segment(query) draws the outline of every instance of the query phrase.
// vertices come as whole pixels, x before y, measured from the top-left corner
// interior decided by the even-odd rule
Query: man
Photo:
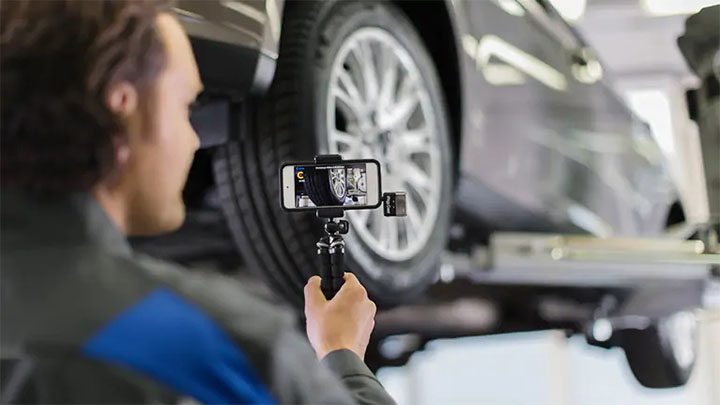
[[[185,217],[182,190],[199,139],[188,121],[191,104],[202,88],[188,39],[171,13],[172,2],[144,0],[91,1],[56,0],[42,1],[17,0],[0,2],[2,218],[2,359],[15,361],[11,373],[3,376],[3,402],[34,401],[42,403],[109,402],[127,403],[176,402],[185,396],[204,403],[388,403],[392,400],[362,361],[374,321],[375,307],[355,277],[346,273],[346,283],[333,300],[327,301],[321,293],[318,276],[310,279],[305,289],[308,338],[316,353],[294,329],[291,315],[253,297],[230,279],[198,274],[132,253],[126,235],[153,235],[178,229]]]

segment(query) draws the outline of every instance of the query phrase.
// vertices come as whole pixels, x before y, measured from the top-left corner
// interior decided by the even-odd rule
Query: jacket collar
[[[133,253],[126,238],[92,196],[88,193],[77,193],[47,196],[39,196],[14,190],[1,190],[0,195],[0,206],[3,249],[29,249],[47,247],[64,248],[82,246],[92,246],[118,255],[129,256]]]

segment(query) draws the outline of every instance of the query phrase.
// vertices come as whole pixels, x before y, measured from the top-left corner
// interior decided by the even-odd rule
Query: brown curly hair
[[[122,121],[106,106],[105,95],[112,84],[128,80],[143,92],[151,88],[165,61],[163,44],[155,25],[155,18],[159,13],[172,11],[173,0],[3,0],[0,5],[0,176],[3,188],[16,188],[36,192],[86,191],[112,171],[114,166],[114,145],[125,136]]]

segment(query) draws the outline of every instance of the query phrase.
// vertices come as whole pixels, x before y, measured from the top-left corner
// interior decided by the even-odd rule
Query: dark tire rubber
[[[315,170],[314,168],[308,167],[305,173],[305,189],[313,203],[317,206],[332,206],[343,205],[345,195],[337,196],[333,190],[331,179],[329,175],[329,170]]]
[[[669,344],[657,326],[654,325],[642,330],[629,329],[618,331],[620,345],[624,350],[628,364],[633,374],[639,383],[648,388],[672,388],[682,386],[688,382],[694,366],[686,367],[680,366],[675,359]]]

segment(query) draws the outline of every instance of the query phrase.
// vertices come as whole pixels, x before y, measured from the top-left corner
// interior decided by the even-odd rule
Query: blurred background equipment
[[[720,208],[717,39],[702,33],[718,21],[718,7],[708,8],[684,25],[688,15],[718,1],[692,0],[280,1],[180,1],[176,12],[190,34],[207,91],[193,118],[205,148],[199,151],[185,193],[190,219],[180,232],[164,239],[138,240],[137,245],[161,257],[188,262],[220,261],[220,268],[234,275],[240,267],[264,278],[275,295],[297,309],[301,304],[302,284],[315,271],[311,233],[319,229],[313,216],[288,216],[278,204],[278,167],[283,161],[306,160],[321,152],[381,160],[386,189],[406,190],[407,218],[384,222],[361,212],[347,216],[355,231],[346,238],[347,263],[368,289],[369,295],[383,307],[367,360],[375,367],[404,364],[435,339],[553,329],[614,353],[623,348],[631,373],[644,387],[676,387],[715,375],[698,353],[712,353],[711,338],[698,343],[696,309],[717,301],[717,216]],[[567,396],[550,403],[576,403]]]
[[[698,76],[701,84],[697,90],[688,92],[688,100],[694,107],[691,117],[697,123],[699,127],[709,204],[709,216],[708,225],[706,229],[706,243],[717,245],[720,231],[720,5],[706,8],[687,20],[685,34],[678,39],[678,43],[689,65]]]

